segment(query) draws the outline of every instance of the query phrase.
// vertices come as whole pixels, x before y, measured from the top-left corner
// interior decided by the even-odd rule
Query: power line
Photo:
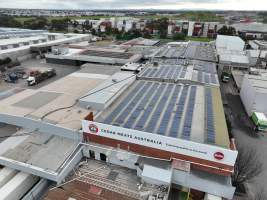
[[[49,116],[49,115],[61,110],[69,109],[75,106],[79,101],[79,99],[84,98],[97,93],[102,91],[117,84],[122,82],[133,77],[135,77],[135,74],[134,74],[131,76],[126,78],[119,81],[113,83],[107,86],[93,92],[83,96],[78,99],[76,99],[74,103],[72,105],[65,107],[58,108],[47,113],[43,115],[40,119],[42,120],[46,117]]]

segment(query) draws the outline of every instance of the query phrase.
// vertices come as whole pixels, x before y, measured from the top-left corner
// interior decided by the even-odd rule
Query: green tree
[[[147,39],[150,39],[152,37],[148,30],[144,30],[143,33],[143,37]]]
[[[14,18],[10,16],[2,15],[0,15],[0,27],[22,27],[22,24]]]
[[[231,36],[236,35],[236,31],[235,28],[230,26],[228,27],[224,25],[221,29],[218,30],[218,34],[223,35],[227,35]]]
[[[68,27],[68,24],[72,22],[71,21],[69,18],[65,18],[61,19],[52,19],[51,22],[51,28],[52,30],[61,31],[66,31]]]
[[[156,23],[156,27],[159,31],[160,38],[165,39],[163,38],[167,38],[167,34],[168,26],[169,22],[168,24],[168,18],[163,18],[159,19]]]
[[[24,21],[24,28],[35,29],[46,29],[46,28],[48,25],[48,21],[46,17],[38,17],[34,18]]]
[[[245,182],[249,181],[257,176],[261,173],[263,169],[263,165],[256,150],[251,148],[245,147],[247,148],[239,148],[238,150],[238,154],[235,165],[234,169],[234,173],[232,176],[232,182],[234,186],[238,188],[242,188],[242,186]]]
[[[184,33],[177,33],[173,35],[173,40],[181,40],[179,41],[184,40],[185,40],[186,37]]]

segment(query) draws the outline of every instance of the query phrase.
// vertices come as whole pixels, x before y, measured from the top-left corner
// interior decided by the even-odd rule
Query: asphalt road
[[[221,83],[221,89],[223,98],[225,103],[224,107],[225,109],[225,113],[230,117],[232,124],[232,133],[236,140],[238,148],[255,149],[258,155],[254,155],[259,157],[259,162],[263,162],[263,170],[261,174],[250,181],[247,185],[250,190],[250,194],[255,194],[263,189],[267,194],[267,133],[255,133],[252,127],[253,125],[246,113],[239,95],[233,84],[233,79],[228,83]]]
[[[16,83],[6,83],[3,81],[1,82],[0,87],[0,92],[4,90],[5,90],[5,88],[9,89],[14,87],[26,89],[37,89],[46,85],[72,73],[80,69],[78,66],[70,66],[54,64],[46,63],[44,59],[40,60],[36,59],[29,59],[31,60],[27,60],[21,63],[21,65],[17,67],[16,68],[23,68],[27,71],[31,69],[32,68],[40,68],[38,69],[45,68],[54,68],[56,71],[57,75],[38,84],[39,85],[32,86],[28,86],[26,80],[22,79],[18,79],[20,80]],[[14,69],[16,69],[15,68],[11,68]]]

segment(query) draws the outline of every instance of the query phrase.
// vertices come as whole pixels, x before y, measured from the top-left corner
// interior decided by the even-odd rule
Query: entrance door
[[[106,163],[106,155],[102,153],[100,153],[100,159],[101,161],[105,161]]]
[[[89,150],[89,154],[90,158],[95,159],[95,152],[91,150]]]

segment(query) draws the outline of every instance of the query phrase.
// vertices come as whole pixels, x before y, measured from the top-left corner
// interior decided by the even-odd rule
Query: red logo
[[[89,127],[90,132],[97,134],[98,132],[99,131],[97,126],[93,124],[90,124]]]
[[[215,154],[214,152],[214,158],[218,160],[220,160],[224,159],[224,154],[220,152],[216,152]]]

